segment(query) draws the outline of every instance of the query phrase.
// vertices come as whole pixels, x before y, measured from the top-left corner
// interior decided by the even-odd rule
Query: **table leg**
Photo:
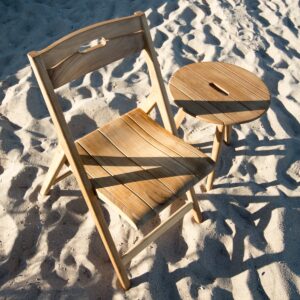
[[[224,142],[228,145],[230,144],[231,140],[232,125],[225,125],[224,138]]]
[[[216,164],[217,164],[220,152],[224,134],[225,129],[225,125],[219,125],[216,127],[216,131],[213,143],[212,152],[211,156],[212,160],[216,162]],[[214,179],[215,171],[214,169],[208,176],[207,178],[206,189],[208,191],[212,189]]]
[[[182,108],[180,108],[174,118],[176,127],[178,129],[183,121],[185,117],[185,113]]]
[[[202,222],[202,217],[201,210],[199,206],[198,201],[197,201],[194,188],[191,188],[186,194],[189,201],[193,203],[193,217],[195,222],[199,224]]]

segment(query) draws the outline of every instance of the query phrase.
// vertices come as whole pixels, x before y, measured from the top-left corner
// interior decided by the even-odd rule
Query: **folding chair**
[[[196,222],[201,223],[201,213],[194,194],[193,186],[212,171],[214,165],[213,161],[200,151],[178,138],[175,125],[145,16],[141,11],[131,16],[94,24],[74,32],[60,39],[41,51],[33,51],[27,54],[41,90],[58,136],[57,152],[49,169],[41,190],[42,195],[48,194],[51,186],[72,173],[76,179],[122,287],[127,290],[130,286],[130,282],[126,273],[126,265],[141,251],[175,224],[189,211],[193,209]],[[72,138],[58,101],[55,89],[86,74],[115,61],[141,51],[145,54],[152,87],[150,95],[142,104],[141,108],[137,108],[96,130],[75,141]],[[188,200],[174,213],[122,256],[118,253],[102,211],[101,204],[97,197],[113,206],[135,228],[154,217],[163,209],[186,192]],[[147,115],[157,105],[165,128],[161,127]],[[98,45],[87,47],[87,43],[99,39]],[[63,171],[63,166],[69,166],[67,172]]]

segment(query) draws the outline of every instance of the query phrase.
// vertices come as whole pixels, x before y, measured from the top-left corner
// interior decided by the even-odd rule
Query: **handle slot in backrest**
[[[43,59],[46,69],[51,69],[78,51],[82,45],[88,44],[89,42],[102,37],[105,37],[106,40],[110,40],[115,37],[132,33],[132,32],[136,32],[142,29],[140,17],[142,15],[140,14],[135,15],[118,19],[110,20],[94,24],[78,30],[67,35],[63,37],[47,47],[39,51],[32,52],[31,55],[35,56],[39,56]]]
[[[73,54],[57,64],[52,68],[47,70],[54,88],[58,88],[66,83],[76,79],[83,75],[87,74],[117,60],[127,57],[137,52],[141,51],[144,47],[143,31],[138,31],[133,33],[114,37],[110,39],[105,39],[105,45],[100,44],[87,48],[83,51],[79,51],[80,46]]]
[[[87,53],[94,50],[98,48],[105,47],[108,40],[103,37],[99,38],[97,38],[87,43],[83,44],[82,44],[78,50],[79,53]]]

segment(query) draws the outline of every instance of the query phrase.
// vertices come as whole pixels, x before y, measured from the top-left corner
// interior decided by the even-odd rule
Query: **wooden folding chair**
[[[139,12],[131,16],[95,24],[69,34],[42,50],[30,52],[28,56],[58,135],[58,148],[41,190],[42,194],[47,195],[51,186],[70,174],[74,174],[121,285],[125,290],[131,286],[124,267],[142,250],[176,223],[189,211],[193,209],[196,222],[201,223],[201,212],[194,195],[193,186],[212,171],[214,164],[206,155],[176,137],[176,129],[147,23],[145,15]],[[142,103],[142,107],[135,109],[100,128],[75,141],[72,138],[59,104],[55,89],[85,74],[93,71],[115,61],[141,51],[145,54],[152,86],[150,96]],[[119,213],[135,228],[156,215],[163,209],[186,192],[188,201],[125,254],[119,255],[103,215],[101,204],[97,197],[117,208]],[[147,115],[157,105],[165,128],[161,127]],[[82,47],[95,39],[100,41],[96,46]],[[68,170],[63,172],[62,166],[68,166]]]

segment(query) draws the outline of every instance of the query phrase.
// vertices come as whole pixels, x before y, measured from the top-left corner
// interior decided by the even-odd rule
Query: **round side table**
[[[232,125],[245,123],[256,119],[265,113],[270,104],[270,94],[264,82],[252,73],[240,67],[231,64],[216,62],[201,62],[184,66],[174,73],[169,82],[169,88],[175,102],[180,108],[175,117],[175,122],[178,129],[184,119],[186,113],[203,121],[216,124],[216,133],[214,138],[211,157],[217,164],[221,148],[222,140],[229,145]],[[215,172],[214,170],[208,175],[206,187],[207,191],[212,189]]]

